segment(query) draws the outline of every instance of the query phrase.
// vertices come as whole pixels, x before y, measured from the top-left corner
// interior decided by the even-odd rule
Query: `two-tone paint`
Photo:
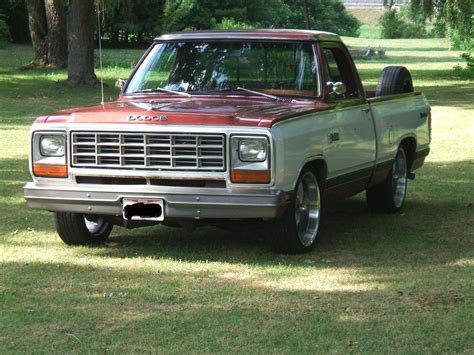
[[[195,95],[191,97],[176,96],[165,93],[128,95],[121,94],[116,101],[100,105],[63,110],[37,119],[31,133],[43,131],[64,132],[69,142],[72,131],[114,132],[220,133],[226,136],[226,171],[220,172],[76,168],[71,165],[69,143],[67,151],[68,178],[42,178],[33,176],[33,182],[25,184],[25,197],[32,208],[83,213],[121,215],[122,198],[159,198],[165,200],[165,218],[274,218],[279,216],[286,205],[302,168],[307,164],[314,164],[320,172],[321,184],[326,196],[348,196],[375,184],[385,177],[392,165],[398,147],[402,144],[408,145],[413,170],[422,165],[424,158],[429,151],[429,105],[422,94],[415,93],[379,98],[367,98],[352,60],[349,60],[359,96],[342,102],[330,99],[326,87],[321,86],[319,98],[312,99],[283,99],[279,101],[259,96],[237,95]],[[155,42],[206,40],[307,41],[313,43],[318,66],[324,65],[321,46],[339,45],[348,53],[338,36],[324,32],[285,30],[202,32],[162,35]],[[230,177],[232,153],[230,149],[232,135],[268,137],[271,174],[270,184],[235,184]],[[151,184],[152,179],[199,180],[222,181],[217,187],[165,186]],[[132,178],[143,178],[144,185],[113,184],[79,184],[77,177]],[[129,117],[162,117],[158,119],[129,120]],[[323,74],[319,71],[320,83],[326,82]]]

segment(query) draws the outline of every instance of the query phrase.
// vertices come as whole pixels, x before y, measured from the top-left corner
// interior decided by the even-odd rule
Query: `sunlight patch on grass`
[[[2,125],[2,129],[0,129],[0,152],[8,152],[8,155],[2,153],[1,158],[5,160],[12,160],[24,157],[24,158],[28,158],[28,149],[22,148],[29,145],[29,135],[30,127],[6,126]]]
[[[355,47],[366,47],[369,43],[372,47],[376,47],[380,46],[386,48],[391,48],[403,51],[409,50],[416,51],[428,51],[428,52],[448,50],[450,49],[450,44],[448,40],[443,38],[423,39],[370,39],[350,37],[343,37],[342,38],[345,43]]]
[[[447,263],[447,266],[463,267],[470,266],[474,266],[474,258],[463,258],[453,262]]]
[[[474,164],[474,121],[472,115],[473,110],[465,109],[458,109],[451,107],[441,106],[437,106],[432,108],[432,152],[426,161],[437,162],[469,161]]]
[[[384,288],[383,284],[373,281],[368,278],[366,273],[360,273],[360,269],[356,268],[344,268],[339,267],[335,268],[325,268],[321,270],[312,269],[309,276],[307,271],[297,277],[292,277],[275,280],[255,281],[252,285],[274,290],[287,291],[303,291],[326,292],[359,292],[377,290],[381,290]]]

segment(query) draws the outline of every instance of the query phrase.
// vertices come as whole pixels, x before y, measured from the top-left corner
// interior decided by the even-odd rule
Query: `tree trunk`
[[[117,48],[119,44],[119,34],[118,30],[113,29],[113,26],[112,29],[110,32],[110,39],[111,47],[113,48]]]
[[[26,67],[44,66],[48,64],[47,23],[46,18],[46,14],[43,0],[27,0],[26,2],[28,14],[29,28],[35,56],[34,60],[28,65]]]
[[[307,0],[303,0],[303,4],[304,20],[305,29],[309,29],[311,28],[310,23],[309,17],[308,8]]]
[[[87,85],[97,85],[98,83],[94,70],[94,34],[95,30],[94,9],[94,0],[70,0],[67,15],[68,56],[68,77],[67,81],[70,86]]]
[[[63,0],[44,0],[45,6],[48,31],[48,61],[50,65],[60,68],[65,68],[67,65],[67,51],[66,6]]]

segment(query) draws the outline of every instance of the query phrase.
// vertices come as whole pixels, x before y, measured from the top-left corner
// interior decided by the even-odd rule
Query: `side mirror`
[[[115,83],[115,87],[120,89],[121,91],[124,88],[126,81],[122,79],[117,79]]]
[[[333,93],[335,93],[337,95],[343,95],[345,94],[347,89],[345,84],[341,82],[337,82],[333,84]]]

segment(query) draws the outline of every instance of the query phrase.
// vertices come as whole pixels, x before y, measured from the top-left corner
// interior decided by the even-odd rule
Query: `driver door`
[[[375,163],[376,145],[375,132],[371,112],[360,87],[358,78],[347,50],[339,43],[322,44],[324,78],[326,86],[326,99],[328,103],[335,105],[335,109],[329,119],[333,120],[331,126],[333,127],[327,136],[327,142],[324,149],[328,168],[328,189],[346,185],[344,189],[348,194],[352,194],[365,188],[370,178]]]

